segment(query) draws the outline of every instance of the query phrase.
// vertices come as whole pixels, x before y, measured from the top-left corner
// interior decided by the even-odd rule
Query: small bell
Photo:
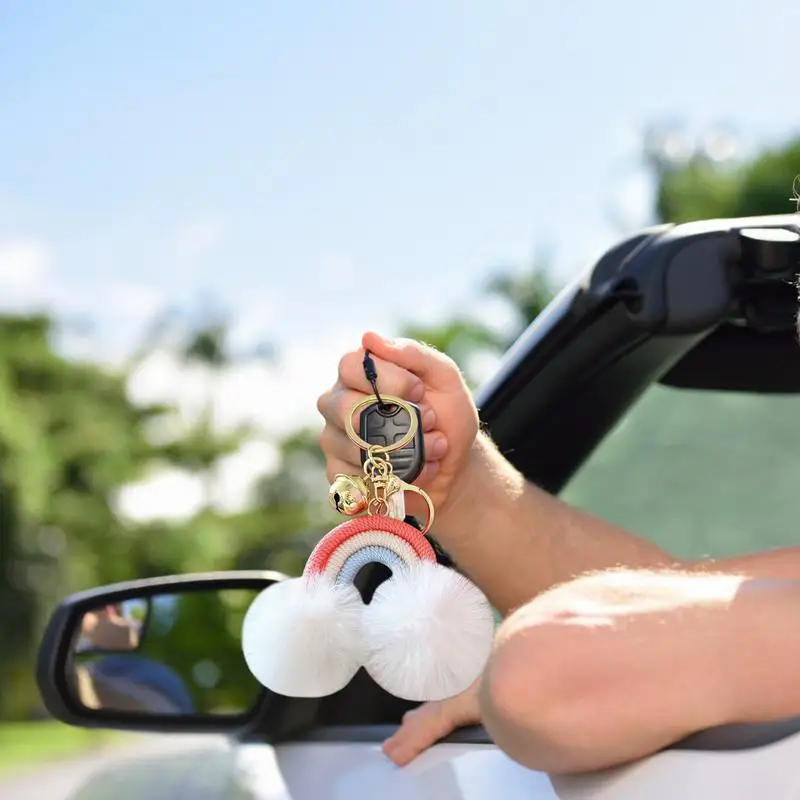
[[[330,486],[328,496],[331,506],[338,512],[346,516],[355,516],[367,510],[369,505],[369,491],[364,480],[360,477],[337,474]]]

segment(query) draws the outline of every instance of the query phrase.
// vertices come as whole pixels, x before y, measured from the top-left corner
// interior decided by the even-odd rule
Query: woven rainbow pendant
[[[438,564],[432,545],[416,528],[389,516],[371,515],[351,519],[330,531],[311,552],[302,576],[273,585],[258,596],[244,617],[242,646],[249,669],[262,684],[276,693],[293,697],[322,697],[343,689],[362,665],[375,681],[394,696],[414,701],[442,699],[464,691],[478,677],[489,655],[495,625],[491,608],[482,593],[462,575]],[[363,566],[376,563],[385,565],[393,575],[378,587],[370,603],[365,605],[354,583]]]

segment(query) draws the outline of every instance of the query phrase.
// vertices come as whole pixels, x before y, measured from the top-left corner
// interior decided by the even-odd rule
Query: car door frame
[[[795,215],[656,226],[626,238],[607,251],[594,266],[566,286],[506,353],[495,376],[475,394],[482,422],[503,454],[532,482],[556,495],[651,384],[667,379],[690,353],[738,318],[754,273],[760,281],[758,256],[742,245],[743,232],[780,229],[800,232]],[[263,704],[260,716],[238,736],[241,741],[359,743],[381,743],[397,729],[397,724],[318,723],[327,702],[271,697]],[[777,726],[740,726],[700,732],[675,747],[713,750],[727,741],[753,747],[800,730],[800,721],[787,721]],[[444,742],[491,745],[491,740],[481,725],[456,730]],[[782,321],[773,334],[781,345],[795,345],[794,318]],[[781,275],[772,274],[766,280],[782,281]]]

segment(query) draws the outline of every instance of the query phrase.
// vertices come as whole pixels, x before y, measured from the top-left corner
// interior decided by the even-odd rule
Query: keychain
[[[280,582],[261,593],[248,610],[243,624],[242,645],[247,665],[259,682],[276,693],[292,697],[322,697],[343,689],[362,666],[383,689],[402,699],[420,701],[444,699],[466,690],[479,676],[489,656],[494,632],[494,618],[490,604],[480,590],[459,572],[438,563],[436,551],[425,535],[434,523],[434,507],[427,492],[397,477],[390,455],[422,439],[417,408],[397,397],[378,394],[374,380],[375,394],[364,398],[353,406],[345,424],[347,435],[363,452],[362,475],[335,475],[328,493],[333,508],[350,519],[327,533],[312,550],[301,577]],[[353,418],[374,406],[383,409],[402,409],[410,419],[406,433],[382,445],[371,444],[354,430]],[[365,603],[353,581],[367,564],[384,564],[392,575],[378,586],[369,603]],[[405,521],[404,493],[414,492],[425,501],[428,516],[421,530]]]

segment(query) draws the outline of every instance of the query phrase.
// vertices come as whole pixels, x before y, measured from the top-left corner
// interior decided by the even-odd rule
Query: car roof
[[[800,392],[795,323],[797,300],[795,278],[800,262],[800,227],[797,215],[707,221],[649,228],[617,243],[584,273],[568,284],[507,352],[495,376],[475,394],[482,420],[501,450],[530,479],[550,491],[558,492],[635,401],[655,382],[677,387],[752,392]]]
[[[561,291],[507,352],[495,376],[475,394],[482,420],[502,452],[531,480],[550,492],[558,492],[635,401],[655,382],[749,391],[800,391],[799,376],[781,379],[783,368],[796,366],[794,274],[800,261],[800,229],[795,215],[737,220],[720,220],[676,226],[666,225],[644,230],[619,242]],[[288,740],[310,737],[317,741],[378,742],[411,704],[387,694],[362,669],[341,693],[321,699],[271,697],[251,729],[241,732],[241,740]],[[732,738],[728,728],[703,733],[676,746],[709,750],[756,746],[782,734],[749,727]],[[455,732],[447,741],[489,743],[485,730],[468,728]],[[732,369],[717,365],[720,352],[744,354]],[[775,353],[768,370],[758,364],[767,348]],[[792,722],[791,731],[800,729],[800,722]]]

